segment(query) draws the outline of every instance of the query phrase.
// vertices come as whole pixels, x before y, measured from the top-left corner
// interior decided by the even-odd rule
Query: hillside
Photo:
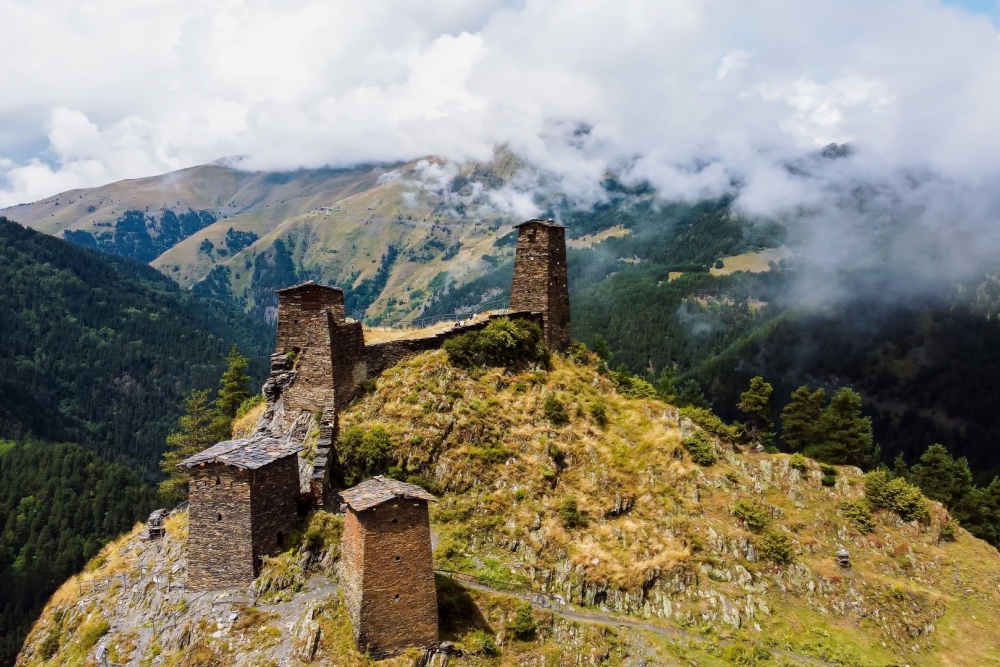
[[[192,389],[214,387],[225,366],[225,356],[234,343],[254,360],[254,373],[261,382],[271,335],[266,323],[250,321],[235,308],[179,289],[172,281],[142,264],[81,248],[0,218],[0,361],[0,437],[75,442],[111,461],[122,462],[150,480],[156,477],[166,434],[175,428],[184,395]]]
[[[948,522],[942,506],[929,501],[924,519],[905,521],[889,510],[868,511],[861,498],[885,490],[852,467],[823,470],[814,461],[742,451],[704,431],[721,432],[708,416],[679,410],[661,401],[620,396],[591,354],[555,359],[551,370],[456,369],[442,352],[431,351],[388,370],[342,416],[343,433],[379,433],[367,458],[378,469],[421,483],[440,496],[432,514],[437,567],[471,576],[438,579],[443,636],[465,655],[432,656],[435,665],[733,665],[828,664],[855,665],[1000,665],[1000,553]],[[102,646],[115,664],[261,665],[309,661],[329,665],[369,664],[350,648],[349,628],[336,586],[340,519],[314,513],[300,544],[268,562],[250,597],[238,591],[193,597],[183,592],[185,514],[170,519],[170,536],[162,544],[141,541],[137,529],[117,542],[54,596],[26,642],[19,665],[76,665],[91,660]],[[840,545],[850,550],[851,569],[840,568],[834,560]],[[422,664],[418,654],[389,664]]]

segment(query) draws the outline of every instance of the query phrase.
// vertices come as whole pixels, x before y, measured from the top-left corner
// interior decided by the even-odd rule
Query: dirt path
[[[541,594],[534,594],[497,589],[480,583],[472,576],[449,572],[440,572],[468,588],[500,596],[514,597],[528,602],[535,608],[552,612],[574,622],[604,625],[651,633],[676,642],[704,644],[714,641],[693,633],[631,618],[594,611],[577,609],[549,598]],[[771,649],[772,654],[783,657],[801,664],[835,667],[833,663],[787,651]],[[725,640],[717,640],[718,645],[727,646],[730,642]]]

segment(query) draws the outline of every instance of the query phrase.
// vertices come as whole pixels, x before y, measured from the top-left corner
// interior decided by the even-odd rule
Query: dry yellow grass
[[[234,419],[232,427],[232,437],[236,439],[248,437],[253,431],[257,421],[266,409],[266,403],[262,403],[252,408],[243,415]]]
[[[599,232],[594,234],[586,235],[573,239],[567,240],[567,246],[572,248],[581,249],[589,248],[609,238],[622,237],[629,235],[632,231],[620,225]]]
[[[777,262],[793,255],[790,249],[782,247],[728,257],[723,259],[723,268],[719,269],[712,267],[710,271],[712,275],[729,275],[736,272],[743,271],[754,273],[766,272],[770,270],[769,262]]]

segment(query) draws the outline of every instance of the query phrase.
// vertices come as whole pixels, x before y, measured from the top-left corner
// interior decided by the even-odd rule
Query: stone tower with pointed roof
[[[563,351],[570,345],[570,313],[566,259],[565,227],[550,220],[531,219],[516,226],[518,233],[513,277],[510,296],[510,310],[515,311],[526,311],[542,313],[545,342],[551,350]]]
[[[303,448],[268,436],[219,443],[185,460],[180,465],[190,469],[188,560],[187,589],[194,591],[212,590],[248,586],[258,575],[262,557],[280,551],[284,544],[284,537],[297,520],[297,500],[300,486],[297,452]]]
[[[358,650],[379,657],[397,654],[411,647],[426,647],[438,641],[438,620],[428,510],[428,503],[437,499],[420,487],[379,476],[341,492],[345,516],[342,546],[343,570],[341,583]]]

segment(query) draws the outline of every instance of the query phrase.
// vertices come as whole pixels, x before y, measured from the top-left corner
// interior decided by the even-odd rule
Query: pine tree
[[[913,466],[911,473],[913,483],[920,487],[926,496],[943,503],[948,508],[961,514],[961,508],[973,487],[973,478],[965,457],[955,460],[942,445],[936,444],[929,447],[921,457],[919,463]]]
[[[853,465],[869,470],[878,462],[878,448],[874,443],[870,418],[861,416],[862,399],[859,394],[850,389],[844,388],[837,392],[823,411],[818,423],[818,444],[809,447],[806,453],[814,458],[830,464]]]
[[[234,344],[227,357],[228,366],[221,379],[219,392],[216,402],[216,409],[219,415],[226,417],[230,420],[234,419],[240,406],[252,396],[249,386],[250,378],[246,371],[249,360],[240,354],[238,350]]]
[[[695,379],[689,379],[680,385],[676,392],[676,405],[679,407],[686,407],[690,406],[699,408],[710,409],[711,405],[705,397],[699,384]]]
[[[901,452],[895,457],[893,464],[893,475],[897,478],[908,480],[910,475],[910,471]]]
[[[676,377],[675,369],[669,364],[663,368],[659,377],[654,384],[657,394],[663,401],[671,404],[675,403],[677,398]]]
[[[817,442],[817,426],[825,404],[825,393],[823,389],[818,389],[811,393],[807,386],[803,385],[796,389],[791,396],[791,400],[782,412],[781,418],[783,430],[782,437],[787,447],[792,451],[800,451]]]
[[[749,389],[741,394],[737,408],[750,417],[745,426],[746,434],[755,446],[766,447],[772,444],[774,435],[770,406],[770,400],[773,390],[772,386],[759,376],[751,379]]]
[[[225,438],[225,433],[220,432],[217,422],[217,413],[213,408],[208,390],[193,391],[185,401],[185,413],[180,419],[180,430],[167,436],[167,448],[159,465],[167,477],[160,485],[160,492],[166,498],[172,500],[181,500],[187,497],[189,475],[186,469],[178,466],[181,461]]]

